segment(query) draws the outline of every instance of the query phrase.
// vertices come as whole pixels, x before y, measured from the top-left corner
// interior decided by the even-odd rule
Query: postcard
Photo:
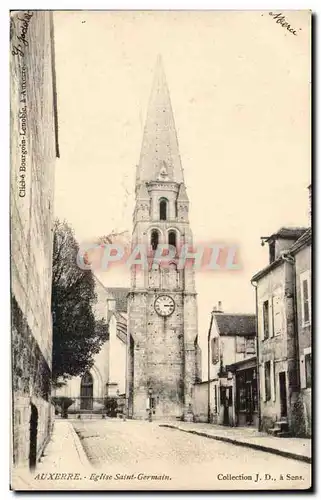
[[[311,11],[116,11],[54,11],[10,11],[10,109],[11,319],[12,384],[11,489],[16,490],[182,491],[307,490],[311,488],[312,390],[311,203]]]

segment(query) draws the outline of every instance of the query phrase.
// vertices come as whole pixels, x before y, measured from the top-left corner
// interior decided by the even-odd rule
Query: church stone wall
[[[51,276],[52,263],[54,167],[58,149],[56,132],[52,14],[47,11],[21,11],[11,13],[10,40],[10,70],[11,92],[10,124],[11,130],[11,177],[10,181],[11,245],[12,337],[13,421],[13,460],[15,465],[27,465],[30,447],[35,447],[38,458],[49,437],[52,420],[52,408],[50,402],[51,367],[52,359]],[[31,404],[35,407],[34,413],[37,426],[37,442],[30,443],[30,428]],[[28,27],[26,37],[28,44],[21,47],[18,37],[21,33],[22,23],[24,19]]]

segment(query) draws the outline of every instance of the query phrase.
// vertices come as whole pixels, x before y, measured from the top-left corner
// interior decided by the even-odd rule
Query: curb
[[[75,430],[73,426],[69,421],[68,425],[70,429],[73,439],[75,447],[81,463],[84,467],[91,467],[91,463],[90,463],[87,455],[81,443],[80,439]]]
[[[219,436],[200,431],[184,429],[170,424],[159,424],[159,427],[165,427],[175,429],[180,431],[197,435],[220,441],[225,442],[239,446],[246,447],[270,453],[284,457],[300,461],[311,464],[311,457],[306,456],[291,452],[286,451],[260,444],[242,441],[228,437],[223,436]]]

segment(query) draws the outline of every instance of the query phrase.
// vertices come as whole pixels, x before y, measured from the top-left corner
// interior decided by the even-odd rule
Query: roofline
[[[226,366],[226,371],[233,371],[235,368],[235,370],[239,367],[248,363],[249,362],[256,362],[257,358],[256,354],[255,356],[250,357],[231,364]]]
[[[250,336],[254,336],[256,335],[256,331],[249,333],[240,334],[236,333],[230,334],[225,334],[221,332],[218,324],[216,318],[216,316],[228,315],[229,316],[244,316],[256,318],[256,315],[252,313],[220,313],[212,312],[212,316],[214,317],[217,332],[220,337],[232,337],[242,336],[246,337]],[[212,334],[212,329],[213,327],[212,325],[211,332]]]
[[[230,312],[232,313],[225,312],[221,312],[213,311],[213,315],[217,315],[220,316],[224,315],[235,316],[251,316],[255,317],[256,316],[255,313],[236,313]]]
[[[280,264],[284,262],[284,260],[282,256],[280,256],[280,257],[264,268],[256,273],[251,279],[251,283],[260,279],[265,276],[269,272],[280,265]]]
[[[310,243],[312,238],[311,228],[309,228],[293,245],[290,249],[289,252],[290,255],[295,254]]]
[[[217,378],[213,378],[209,380],[205,380],[200,382],[195,382],[194,386],[195,385],[198,385],[211,383],[212,382],[220,380]]]
[[[268,237],[266,239],[267,242],[278,238],[282,239],[291,240],[295,240],[295,241],[301,237],[307,229],[307,227],[289,227],[283,226],[273,233]],[[285,235],[281,235],[283,229],[283,231],[288,231],[289,233]],[[298,231],[302,235],[298,236],[297,236]]]
[[[243,336],[245,337],[254,336],[256,335],[256,331],[248,333],[219,333],[219,336],[222,337],[239,337]]]
[[[92,274],[93,275],[95,280],[103,287],[107,294],[107,290],[108,291],[106,287],[96,275],[93,271]]]
[[[294,242],[292,246],[273,262],[264,268],[254,275],[251,279],[251,283],[260,279],[263,277],[276,267],[278,267],[281,263],[286,261],[282,258],[286,255],[295,255],[299,250],[308,245],[311,241],[312,236],[311,232],[311,228],[308,228],[305,233],[304,233]]]

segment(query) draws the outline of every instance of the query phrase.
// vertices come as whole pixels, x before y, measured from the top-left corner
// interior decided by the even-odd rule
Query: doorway
[[[29,467],[31,471],[35,469],[37,460],[37,440],[38,418],[38,411],[35,405],[31,403],[30,428],[29,426]]]
[[[246,381],[245,388],[245,392],[246,412],[246,424],[248,425],[252,425],[253,423],[253,396],[252,381]]]
[[[93,408],[93,380],[92,375],[88,372],[87,371],[82,378],[81,383],[81,388],[80,392],[81,400],[81,410],[92,410]]]
[[[223,425],[229,425],[229,403],[231,388],[223,386],[221,386],[220,389],[220,403],[223,408]]]
[[[286,380],[286,373],[284,372],[280,372],[279,375],[279,386],[280,400],[281,418],[286,418],[287,416],[287,401]]]

